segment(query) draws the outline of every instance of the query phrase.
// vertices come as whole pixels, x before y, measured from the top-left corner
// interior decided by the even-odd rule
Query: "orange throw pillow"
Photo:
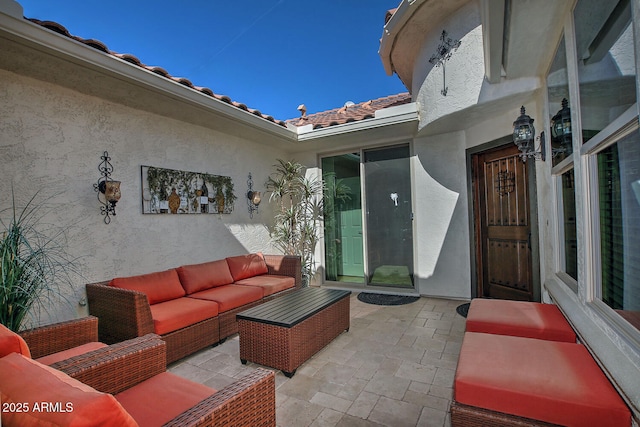
[[[30,351],[27,344],[21,336],[7,328],[5,325],[0,324],[0,357],[3,357],[9,354],[13,353],[17,353],[22,354],[30,358],[31,356]]]
[[[99,392],[61,372],[13,352],[0,360],[0,396],[2,403],[2,423],[11,426],[40,426],[45,425],[68,426],[137,426],[137,424],[112,395]]]
[[[190,294],[215,287],[233,283],[234,280],[231,274],[226,260],[219,260],[200,264],[188,265],[182,266],[176,269],[181,283],[187,294]]]
[[[244,255],[226,258],[232,277],[236,281],[259,275],[268,273],[268,268],[264,259],[261,254],[247,254],[249,255]]]
[[[111,280],[110,285],[119,288],[133,290],[145,293],[151,305],[185,296],[185,291],[180,282],[179,276],[175,269],[124,278],[115,278]]]

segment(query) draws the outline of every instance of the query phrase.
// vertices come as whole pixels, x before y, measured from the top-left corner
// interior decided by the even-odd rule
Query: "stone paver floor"
[[[351,324],[349,332],[345,332],[300,367],[291,379],[276,371],[276,415],[278,427],[331,426],[347,427],[372,426],[450,426],[448,410],[452,394],[453,379],[465,326],[465,319],[456,313],[456,308],[462,301],[423,297],[415,303],[399,306],[376,306],[360,302],[354,292],[351,297]],[[239,359],[239,340],[237,335],[228,339],[221,345],[204,350],[171,365],[169,369],[174,373],[217,389],[221,388],[259,366],[251,363],[243,366]]]

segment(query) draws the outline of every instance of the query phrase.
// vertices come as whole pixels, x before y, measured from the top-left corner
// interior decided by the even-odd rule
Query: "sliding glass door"
[[[410,157],[409,145],[402,145],[322,158],[323,178],[327,188],[325,200],[325,250],[326,280],[356,283],[374,287],[413,288],[413,244]]]

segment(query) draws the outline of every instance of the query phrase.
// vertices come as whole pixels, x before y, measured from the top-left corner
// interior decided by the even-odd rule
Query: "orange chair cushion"
[[[630,426],[631,413],[584,346],[579,344],[491,334],[467,332],[464,336],[455,377],[455,400],[463,404],[565,426]]]
[[[80,355],[102,348],[107,347],[107,345],[103,343],[97,342],[91,342],[76,347],[41,357],[35,360],[45,365],[51,365],[60,361],[68,359],[72,357]]]
[[[175,269],[165,271],[152,273],[141,275],[122,278],[115,278],[111,280],[110,284],[115,287],[138,291],[146,294],[151,305],[162,302],[182,297],[185,295],[185,291],[180,282],[178,274]]]
[[[0,323],[0,357],[13,353],[17,353],[22,354],[30,358],[31,356],[30,351],[26,342],[22,337],[5,326]]]
[[[183,412],[191,408],[204,399],[214,394],[217,391],[201,384],[190,381],[168,372],[164,372],[132,387],[114,396],[140,426],[161,426],[172,420]]]
[[[253,286],[246,286],[233,284],[214,288],[189,295],[189,298],[213,301],[218,303],[219,312],[223,313],[249,303],[261,300],[263,296],[263,292],[262,288]]]
[[[226,258],[230,271],[233,277],[234,281],[238,281],[244,279],[255,276],[268,273],[268,268],[262,254],[248,254],[239,256],[231,257]]]
[[[218,315],[218,304],[212,301],[199,300],[191,298],[184,297],[150,306],[153,321],[155,334],[163,335],[214,317]]]
[[[124,409],[112,395],[99,392],[59,371],[27,358],[21,354],[13,353],[0,359],[0,397],[4,409],[11,409],[2,412],[2,424],[9,426],[95,426],[137,426],[136,422]]]
[[[466,322],[466,331],[499,334],[576,343],[576,334],[556,305],[531,302],[485,299],[476,298],[471,301]]]
[[[181,283],[187,294],[191,294],[200,291],[214,287],[233,283],[234,280],[229,270],[228,264],[226,260],[219,260],[206,263],[182,266],[176,269]]]
[[[271,295],[277,292],[291,288],[295,286],[295,281],[294,277],[274,275],[260,275],[244,279],[236,282],[237,285],[256,286],[263,289],[263,296]]]

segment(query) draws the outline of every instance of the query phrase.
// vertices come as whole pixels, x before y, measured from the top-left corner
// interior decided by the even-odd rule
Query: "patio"
[[[290,380],[278,371],[276,377],[276,414],[278,427],[325,426],[450,426],[448,410],[452,394],[453,379],[466,321],[454,310],[462,301],[423,297],[415,303],[399,306],[378,306],[360,303],[355,292],[351,297],[351,327],[299,368]],[[201,351],[169,366],[169,371],[184,377],[219,389],[259,366],[254,364],[241,365],[239,358],[239,340],[236,334],[221,345]]]

